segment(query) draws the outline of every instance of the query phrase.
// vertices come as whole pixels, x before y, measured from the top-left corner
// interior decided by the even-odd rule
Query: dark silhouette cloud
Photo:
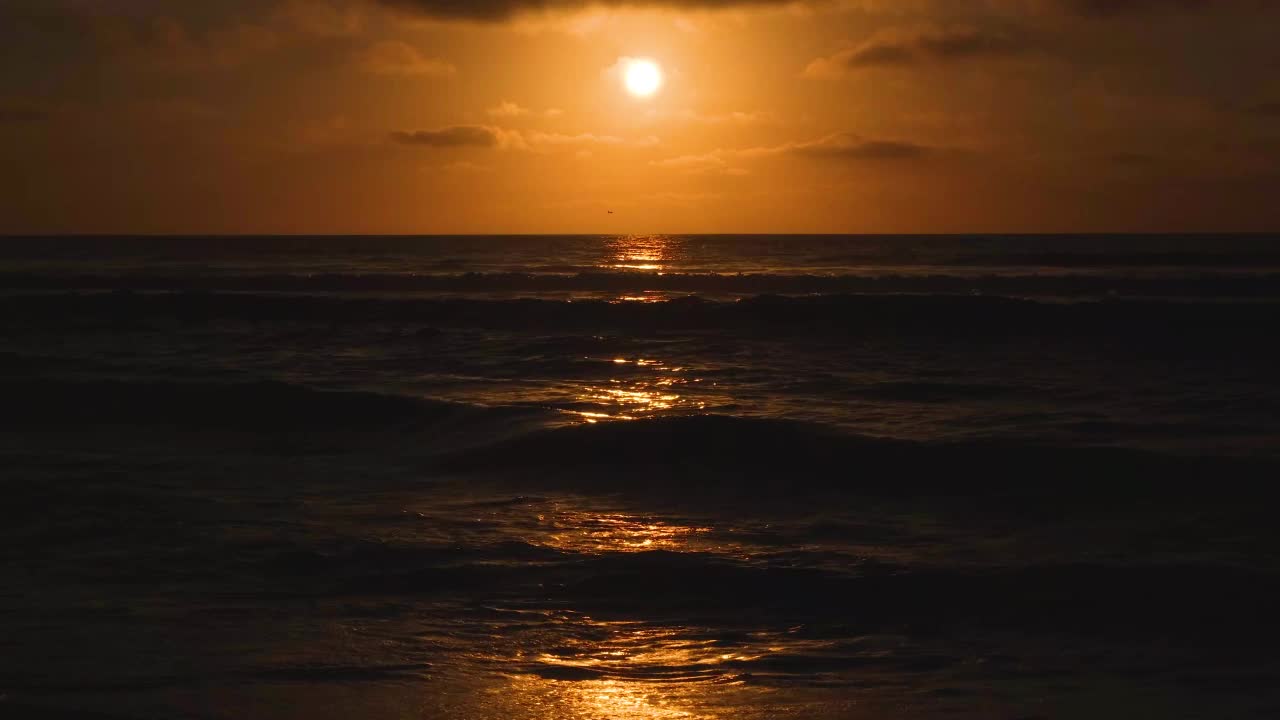
[[[881,140],[867,140],[851,136],[841,136],[818,142],[798,145],[790,150],[795,154],[812,157],[823,158],[862,160],[911,160],[920,159],[932,154],[933,150],[926,146],[908,142]]]
[[[912,64],[917,60],[917,56],[912,49],[899,44],[878,42],[872,42],[859,47],[837,58],[845,65],[851,67],[888,66]]]
[[[1129,151],[1120,151],[1108,155],[1107,158],[1112,164],[1121,166],[1132,167],[1139,167],[1148,166],[1155,163],[1157,159],[1154,155]]]
[[[0,125],[24,125],[40,123],[48,119],[50,115],[48,111],[34,107],[19,105],[8,105],[0,104]]]
[[[968,26],[945,28],[930,28],[905,31],[900,30],[881,33],[859,45],[813,61],[806,70],[806,74],[815,76],[840,74],[849,70],[862,68],[907,66],[928,62],[959,62],[984,59],[1013,57],[1028,54],[1035,50],[1035,45],[1020,33],[1006,29],[986,29]]]
[[[792,0],[570,0],[374,0],[385,6],[443,19],[456,19],[480,21],[501,21],[525,11],[572,10],[596,5],[615,6],[651,6],[693,10],[751,6],[783,5],[790,4]]]
[[[872,161],[908,161],[925,159],[938,153],[938,149],[925,145],[904,141],[866,138],[852,133],[837,133],[814,141],[792,143],[772,148],[758,148],[736,152],[742,157],[753,157],[784,154],[821,159]]]
[[[701,10],[722,8],[797,4],[797,0],[371,0],[381,5],[436,18],[494,22],[504,20],[523,12],[557,10],[574,10],[596,5],[619,7],[632,6],[663,7],[680,10]],[[1207,10],[1242,6],[1258,8],[1271,8],[1278,4],[1271,0],[1049,0],[1074,14],[1098,17],[1120,16],[1172,10]],[[826,0],[801,0],[803,4],[818,6],[830,3]],[[883,4],[892,8],[892,2]]]
[[[501,133],[492,127],[473,125],[459,125],[434,130],[400,131],[392,133],[392,139],[400,144],[422,146],[437,148],[475,147],[497,147],[501,141]]]
[[[1076,14],[1097,17],[1111,17],[1169,11],[1211,10],[1245,7],[1260,9],[1276,9],[1279,4],[1265,0],[1056,0],[1067,9]]]
[[[916,51],[932,59],[961,59],[981,57],[995,57],[1021,54],[1030,50],[1032,46],[1022,38],[1009,31],[1005,31],[970,27],[959,27],[921,33],[913,40]]]
[[[1249,108],[1249,113],[1259,116],[1271,118],[1280,117],[1280,101],[1274,102],[1266,102],[1255,105]]]

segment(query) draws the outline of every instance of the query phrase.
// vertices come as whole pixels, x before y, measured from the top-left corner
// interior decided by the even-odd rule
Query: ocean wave
[[[1280,302],[1225,303],[1124,300],[1060,303],[998,297],[927,295],[840,295],[797,297],[762,295],[723,303],[690,296],[656,303],[618,303],[592,300],[564,301],[541,299],[389,298],[219,293],[73,293],[0,297],[0,328],[26,333],[63,331],[161,332],[219,322],[240,322],[255,326],[275,322],[309,323],[332,330],[350,326],[391,323],[418,328],[414,337],[426,341],[451,328],[478,328],[548,332],[647,335],[687,331],[783,336],[828,335],[928,336],[961,340],[996,336],[1019,340],[1039,336],[1060,338],[1102,336],[1117,342],[1149,342],[1152,338],[1185,344],[1189,351],[1207,352],[1212,338],[1225,335],[1242,347],[1280,349],[1274,335],[1260,330],[1280,325]]]
[[[492,406],[350,390],[329,390],[274,381],[244,382],[56,379],[16,376],[0,380],[6,406],[0,428],[16,431],[92,428],[157,428],[175,431],[217,431],[206,437],[215,442],[230,432],[267,438],[295,433],[327,433],[337,448],[369,438],[409,444],[433,473],[461,474],[594,491],[633,490],[722,494],[747,493],[764,498],[777,494],[848,492],[892,495],[918,493],[958,495],[996,492],[1061,497],[1069,495],[1133,497],[1157,488],[1165,496],[1193,492],[1197,483],[1230,478],[1239,483],[1264,478],[1277,470],[1268,460],[1168,454],[1127,448],[1008,439],[921,442],[851,434],[836,427],[813,422],[688,412],[647,419],[580,424],[562,410],[533,404]],[[951,390],[930,385],[905,389],[914,402],[931,402]],[[1091,435],[1108,436],[1114,428],[1089,426]],[[1187,438],[1213,428],[1182,432]],[[959,393],[978,392],[962,386]]]
[[[1279,468],[1267,461],[1178,455],[1104,446],[1064,446],[1007,440],[952,442],[919,442],[852,435],[811,423],[705,415],[699,415],[539,430],[476,450],[453,454],[439,461],[439,470],[503,477],[522,483],[603,492],[628,491],[690,499],[706,493],[767,501],[771,497],[833,492],[893,496],[991,497],[993,493],[1008,498],[1125,502],[1155,494],[1170,501],[1198,496],[1203,483],[1230,481],[1267,495],[1275,492],[1268,480]]]
[[[1027,393],[1026,389],[1014,386],[991,383],[975,383],[928,381],[897,381],[873,383],[859,388],[852,393],[856,396],[869,399],[921,403],[940,403],[970,400],[998,400]]]
[[[464,427],[481,422],[491,429],[500,424],[542,418],[551,413],[528,408],[489,407],[359,391],[328,391],[281,382],[196,382],[26,379],[0,380],[0,391],[6,399],[6,412],[0,415],[0,427],[15,429],[68,429],[87,426],[159,426],[171,429],[286,432],[304,430],[366,431],[398,428],[406,430],[438,426]]]
[[[265,666],[221,673],[155,675],[122,679],[93,681],[73,678],[52,680],[18,677],[0,678],[6,688],[29,696],[120,693],[166,689],[216,681],[244,684],[267,684],[300,683],[306,684],[384,682],[420,678],[433,666],[425,663],[411,664],[324,665],[318,664]],[[60,711],[12,706],[0,697],[0,707],[6,717],[52,720],[125,720],[122,716]]]
[[[1267,644],[1263,636],[1275,637],[1278,629],[1271,621],[1275,601],[1280,600],[1280,575],[1218,566],[1166,565],[1052,564],[970,571],[925,568],[844,574],[796,568],[754,567],[667,552],[600,558],[598,571],[561,591],[580,608],[595,612],[712,614],[762,612],[798,620],[839,617],[852,629],[874,630],[926,626],[979,625],[1016,630],[1036,629],[1106,635],[1162,635],[1174,641],[1230,645]]]
[[[763,564],[709,553],[658,551],[565,556],[560,562],[540,564],[477,564],[385,573],[375,572],[347,580],[335,589],[341,596],[392,597],[463,595],[496,601],[505,596],[538,597],[535,607],[569,608],[605,621],[614,616],[729,626],[749,617],[766,617],[774,624],[818,623],[808,631],[818,639],[894,631],[970,627],[1024,631],[1069,632],[1103,636],[1156,637],[1187,644],[1270,647],[1280,630],[1270,619],[1280,596],[1280,574],[1225,566],[1186,564],[1112,564],[1100,562],[1050,563],[976,569],[855,565],[838,570]],[[763,662],[809,663],[814,658],[783,657]]]
[[[0,291],[128,290],[141,292],[172,291],[312,293],[501,293],[512,294],[583,293],[688,293],[714,295],[892,293],[984,294],[998,296],[1098,297],[1102,296],[1264,298],[1280,297],[1280,273],[1251,271],[1205,271],[1200,269],[1171,274],[1098,273],[1020,273],[1008,274],[937,272],[905,274],[733,274],[666,272],[485,273],[433,274],[401,273],[291,273],[269,274],[205,273],[165,274],[82,274],[0,273]]]

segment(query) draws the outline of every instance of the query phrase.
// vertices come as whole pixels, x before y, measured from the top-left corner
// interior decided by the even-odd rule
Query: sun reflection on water
[[[566,511],[545,513],[537,517],[548,534],[541,538],[541,544],[567,551],[592,553],[615,552],[640,552],[656,550],[688,550],[692,543],[705,544],[706,535],[712,531],[710,527],[674,524],[661,521],[654,521],[623,514]]]
[[[688,718],[708,718],[714,715],[693,712],[679,706],[676,699],[658,692],[658,688],[639,683],[614,680],[562,681],[546,680],[532,676],[515,676],[504,690],[519,698],[522,707],[544,707],[546,714],[541,717],[569,720],[672,720]]]
[[[689,636],[688,628],[652,627],[633,621],[595,622],[595,626],[608,632],[607,638],[569,644],[556,653],[543,653],[537,660],[545,665],[598,671],[626,679],[668,682],[684,682],[700,680],[732,680],[736,677],[727,664],[753,661],[769,653],[767,649],[739,649],[729,652],[716,640]]]
[[[644,293],[639,295],[624,295],[614,298],[614,303],[643,303],[648,304],[664,302],[669,299],[664,293],[657,291],[644,291]]]
[[[704,410],[707,403],[692,401],[676,391],[677,387],[702,381],[697,378],[688,378],[681,375],[687,368],[670,365],[654,359],[617,357],[607,360],[614,365],[642,368],[658,374],[641,378],[614,377],[602,383],[579,386],[574,394],[577,403],[594,406],[591,410],[573,411],[587,423],[595,423],[604,420],[634,420],[672,410]]]
[[[575,623],[582,636],[565,641],[552,649],[531,656],[518,672],[507,675],[507,699],[526,707],[537,707],[546,711],[545,717],[602,720],[665,720],[681,718],[721,718],[735,713],[716,701],[728,693],[740,696],[754,692],[741,676],[740,665],[770,655],[769,649],[751,642],[745,647],[727,647],[690,627],[656,627],[635,621],[599,621],[580,616]]]
[[[619,270],[661,272],[667,269],[668,265],[677,258],[678,250],[677,243],[671,238],[659,235],[645,236],[630,235],[611,238],[606,241],[607,257],[601,262],[601,267]]]
[[[687,718],[694,717],[693,713],[668,705],[667,699],[654,693],[645,693],[634,684],[629,684],[610,680],[581,683],[574,687],[578,703],[589,709],[589,713],[594,716],[629,718]]]

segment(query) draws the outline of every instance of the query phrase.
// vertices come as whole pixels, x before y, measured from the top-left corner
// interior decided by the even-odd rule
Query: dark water
[[[1280,545],[1273,507],[1280,450],[1280,242],[1270,237],[657,237],[479,238],[17,238],[0,241],[0,480],[5,498],[0,556],[0,714],[53,718],[68,710],[129,718],[1253,718],[1279,714]]]

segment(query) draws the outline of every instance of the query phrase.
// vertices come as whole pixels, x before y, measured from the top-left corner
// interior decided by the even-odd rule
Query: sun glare
[[[624,69],[623,77],[627,91],[634,96],[642,98],[650,97],[657,93],[662,87],[664,80],[663,72],[658,64],[650,60],[642,59],[637,59],[629,62]]]

